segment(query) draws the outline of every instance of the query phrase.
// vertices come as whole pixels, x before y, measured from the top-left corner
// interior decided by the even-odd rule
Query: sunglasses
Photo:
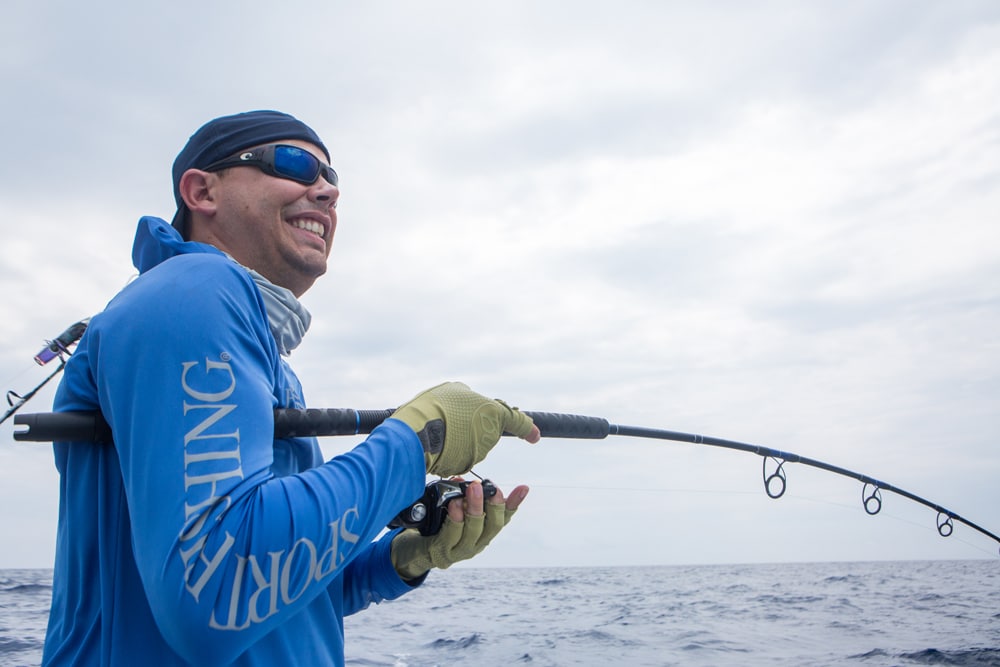
[[[307,150],[287,144],[269,144],[241,152],[208,165],[204,170],[210,172],[236,166],[253,166],[270,175],[291,180],[308,185],[315,183],[321,174],[331,185],[338,186],[338,177],[335,171]]]

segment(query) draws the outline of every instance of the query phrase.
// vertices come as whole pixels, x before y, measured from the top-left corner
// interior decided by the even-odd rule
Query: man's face
[[[212,242],[242,264],[261,273],[273,283],[285,287],[298,297],[309,288],[317,278],[325,273],[337,222],[336,206],[340,190],[321,177],[309,185],[270,175],[252,166],[239,166],[218,174],[216,213],[210,225],[214,238]],[[325,164],[327,159],[319,148],[307,142],[296,140],[280,141],[309,151]]]

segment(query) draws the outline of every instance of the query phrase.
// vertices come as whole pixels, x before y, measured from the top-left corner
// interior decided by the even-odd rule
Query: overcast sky
[[[303,299],[315,318],[309,336],[291,358],[313,407],[385,408],[451,378],[526,409],[596,415],[616,423],[706,434],[794,452],[885,480],[1000,533],[1000,4],[993,0],[846,0],[811,2],[385,2],[188,0],[160,3],[13,0],[0,27],[4,159],[0,160],[0,388],[24,393],[45,376],[31,357],[70,323],[97,312],[134,275],[129,250],[140,215],[173,216],[170,163],[192,132],[211,117],[257,108],[283,109],[315,127],[330,148],[341,182],[340,220],[329,272]],[[533,491],[509,528],[473,563],[481,566],[600,565],[997,557],[997,544],[960,524],[948,540],[937,536],[934,511],[887,492],[879,516],[865,515],[858,481],[787,463],[788,492],[778,501],[764,495],[759,456],[697,445],[615,437],[598,441],[504,441],[477,470],[505,488],[527,482]],[[59,484],[48,445],[12,443],[10,420],[0,427],[0,567],[51,567]],[[48,411],[53,392],[46,388],[23,412]],[[358,441],[342,437],[321,443],[331,457]]]

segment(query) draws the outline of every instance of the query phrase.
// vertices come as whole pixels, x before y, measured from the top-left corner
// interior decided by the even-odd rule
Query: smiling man
[[[190,239],[224,249],[241,265],[254,267],[272,283],[283,286],[300,297],[326,269],[337,221],[338,176],[326,163],[329,157],[321,146],[301,140],[287,140],[283,142],[256,146],[208,165],[202,170],[190,169],[182,173],[178,187],[191,220]]]
[[[113,431],[114,446],[63,442],[54,444],[61,493],[51,609],[43,665],[343,665],[343,616],[412,591],[433,567],[443,568],[480,552],[508,521],[528,491],[525,486],[484,499],[481,484],[470,484],[463,502],[451,502],[441,533],[424,537],[412,529],[383,533],[384,525],[422,493],[426,474],[459,475],[484,458],[504,430],[536,442],[540,433],[525,415],[454,382],[434,387],[405,404],[352,451],[324,462],[315,438],[274,439],[274,408],[305,408],[300,383],[286,360],[304,336],[311,317],[297,299],[325,272],[337,224],[338,178],[325,145],[311,128],[285,113],[258,111],[215,119],[198,130],[178,156],[173,171],[177,211],[172,225],[152,216],[139,220],[132,258],[140,273],[92,322],[66,367],[54,404],[57,411],[101,411]]]

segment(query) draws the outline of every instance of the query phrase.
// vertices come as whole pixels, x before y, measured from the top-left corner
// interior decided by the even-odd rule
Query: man
[[[324,144],[312,129],[291,116],[268,110],[217,118],[196,131],[172,168],[177,212],[172,225],[151,216],[140,220],[132,254],[140,275],[95,316],[67,366],[54,403],[57,411],[100,410],[112,429],[115,444],[55,443],[61,494],[52,604],[43,660],[44,665],[343,665],[343,616],[412,590],[432,567],[446,567],[483,549],[525,497],[525,486],[484,501],[480,484],[470,484],[464,504],[451,503],[448,520],[438,536],[424,537],[411,530],[380,534],[387,522],[422,493],[426,474],[460,475],[485,456],[504,430],[536,442],[540,435],[527,416],[455,383],[439,385],[405,404],[353,451],[324,463],[315,438],[273,439],[273,409],[304,407],[300,384],[285,359],[302,338],[311,317],[297,300],[325,270],[337,222],[338,181]]]

